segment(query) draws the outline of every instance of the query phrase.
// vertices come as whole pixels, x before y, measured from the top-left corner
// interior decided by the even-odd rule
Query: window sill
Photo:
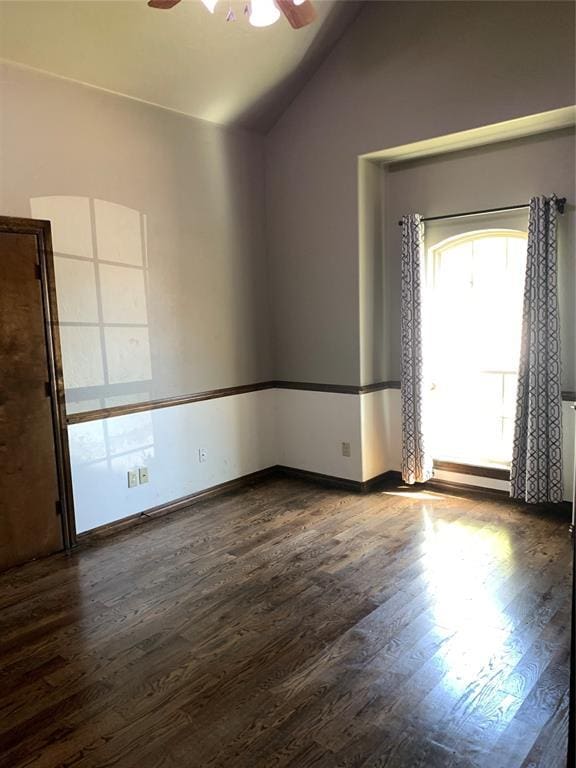
[[[508,481],[510,478],[510,470],[503,467],[485,466],[481,466],[455,462],[438,460],[433,460],[433,468],[438,470],[463,474],[467,475]]]

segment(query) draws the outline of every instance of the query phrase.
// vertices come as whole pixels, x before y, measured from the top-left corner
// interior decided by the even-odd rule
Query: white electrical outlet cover
[[[139,483],[139,475],[138,470],[134,469],[135,470],[129,470],[127,474],[128,482],[128,488],[136,487]]]

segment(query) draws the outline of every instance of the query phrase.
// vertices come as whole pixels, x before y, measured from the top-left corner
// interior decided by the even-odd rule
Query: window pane
[[[440,245],[431,252],[429,263],[434,266],[432,285],[427,297],[429,315],[425,339],[425,361],[435,386],[431,398],[429,422],[433,452],[436,458],[449,458],[480,464],[505,463],[510,461],[521,326],[524,274],[526,254],[526,235],[507,231],[475,232]]]

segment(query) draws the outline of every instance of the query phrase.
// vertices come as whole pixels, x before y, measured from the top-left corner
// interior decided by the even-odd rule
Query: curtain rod
[[[487,214],[490,213],[497,213],[528,208],[529,208],[529,204],[521,204],[506,207],[480,210],[456,213],[439,216],[427,217],[422,218],[423,222],[449,219],[463,217]],[[565,213],[566,198],[555,198],[556,207],[559,213]],[[401,226],[403,222],[401,220],[397,222]]]

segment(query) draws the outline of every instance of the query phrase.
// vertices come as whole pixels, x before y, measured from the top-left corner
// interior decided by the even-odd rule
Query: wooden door
[[[0,525],[0,570],[63,549],[63,535],[61,495],[61,475],[59,463],[57,413],[53,399],[57,394],[50,346],[52,342],[46,304],[46,257],[37,234],[16,225],[0,227]]]

